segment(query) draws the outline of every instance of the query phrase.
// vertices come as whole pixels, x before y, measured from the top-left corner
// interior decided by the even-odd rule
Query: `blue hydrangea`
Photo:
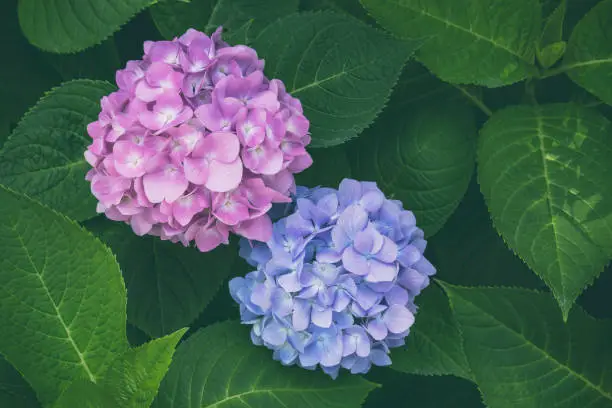
[[[273,358],[285,365],[296,365],[313,370],[319,367],[335,379],[342,367],[355,374],[367,372],[372,365],[382,366],[391,365],[390,348],[402,346],[415,319],[415,298],[429,283],[436,270],[423,254],[426,246],[423,231],[417,227],[414,213],[403,209],[402,202],[387,199],[374,183],[344,179],[337,190],[326,188],[298,188],[293,204],[275,209],[274,214],[281,218],[273,225],[273,237],[266,243],[241,241],[240,255],[256,269],[245,276],[232,279],[229,284],[232,297],[239,303],[242,323],[252,325],[251,337],[254,344],[266,346],[274,351]]]

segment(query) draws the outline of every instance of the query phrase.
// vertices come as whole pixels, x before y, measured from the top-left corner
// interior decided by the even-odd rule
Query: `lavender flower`
[[[239,303],[242,323],[252,325],[251,336],[254,344],[266,346],[274,351],[273,358],[285,365],[296,365],[308,369],[320,368],[335,379],[342,367],[355,374],[367,372],[372,365],[383,366],[390,365],[389,348],[402,346],[415,319],[415,298],[429,283],[429,278],[437,271],[423,255],[426,245],[422,230],[417,227],[413,213],[403,209],[401,202],[386,199],[375,183],[344,179],[337,190],[326,188],[305,189],[299,186],[293,204],[285,205],[284,216],[273,225],[272,239],[265,243],[242,240],[240,253],[256,270],[243,277],[233,278],[229,284],[232,297]]]

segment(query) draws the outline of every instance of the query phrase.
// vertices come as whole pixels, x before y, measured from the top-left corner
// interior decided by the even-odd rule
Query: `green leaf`
[[[121,266],[129,295],[128,310],[128,321],[153,337],[160,337],[190,324],[204,309],[219,289],[224,280],[229,274],[237,252],[233,245],[220,247],[210,253],[202,253],[193,247],[188,248],[151,236],[139,237],[125,224],[108,220],[103,216],[86,222],[85,227],[94,233],[114,251]]]
[[[610,73],[612,69],[612,43],[610,39],[612,35],[612,0],[604,0],[596,5],[577,25],[571,35],[564,60],[564,68],[572,80],[592,93],[608,104],[612,104],[612,77]]]
[[[327,147],[340,144],[358,135],[372,123],[385,104],[405,62],[420,43],[396,40],[349,16],[328,12],[295,14],[281,19],[267,27],[254,42],[254,47],[266,62],[266,72],[269,78],[278,78],[284,81],[288,92],[301,101],[306,116],[310,121],[310,131],[312,135],[312,147]]]
[[[88,380],[82,379],[78,379],[69,386],[53,406],[55,408],[117,408],[110,394],[102,387]]]
[[[0,187],[0,200],[2,207],[0,214],[0,247],[4,250],[0,261],[0,323],[3,332],[0,341],[0,351],[15,367],[33,387],[44,406],[53,402],[74,379],[82,377],[96,382],[106,370],[113,358],[127,347],[125,324],[125,312],[126,294],[119,268],[110,250],[73,222],[26,197]]]
[[[325,149],[313,149],[310,153],[313,159],[314,164],[303,172],[295,175],[296,183],[298,185],[311,187],[318,186],[337,188],[343,179],[351,177],[351,168],[345,144]]]
[[[406,346],[400,349],[393,349],[391,355],[393,363],[390,367],[396,370],[410,374],[429,375],[453,375],[470,379],[470,370],[463,350],[462,337],[449,305],[448,299],[442,290],[437,285],[432,285],[416,298],[416,302],[419,308],[415,322],[406,341]]]
[[[20,25],[25,35],[32,44],[46,51],[58,53],[72,53],[77,52],[100,43],[108,37],[139,12],[157,1],[155,0],[80,0],[76,2],[69,0],[55,0],[51,2],[44,0],[19,0],[18,10]]]
[[[297,11],[298,5],[298,0],[268,0],[264,2],[260,0],[193,0],[189,3],[171,2],[164,2],[156,4],[151,10],[154,21],[162,35],[167,39],[171,39],[184,33],[187,29],[192,28],[211,34],[217,27],[223,25],[224,31],[228,31],[231,38],[235,39],[239,38],[232,31],[240,31],[251,19],[253,21],[249,28],[249,37],[257,34],[266,26],[279,18]]]
[[[452,376],[439,376],[435,377],[429,376],[411,375],[388,369],[388,367],[372,367],[371,371],[366,376],[368,380],[380,383],[381,387],[374,390],[369,394],[363,408],[378,408],[387,407],[410,408],[485,408],[481,401],[481,395],[475,384],[465,379]]]
[[[612,366],[612,349],[609,344],[612,333],[612,323],[608,321],[596,321],[577,307],[573,310],[566,324],[561,320],[551,295],[524,289],[498,288],[468,288],[444,284],[464,337],[464,348],[476,382],[483,393],[486,405],[491,408],[539,408],[543,407],[570,408],[576,407],[607,408],[612,405],[612,378],[609,374]]]
[[[440,78],[448,82],[464,84],[470,83],[492,87],[497,87],[517,82],[535,73],[534,63],[535,45],[539,37],[540,29],[541,8],[538,1],[528,0],[501,0],[493,3],[489,0],[469,0],[465,1],[445,0],[434,1],[424,0],[360,0],[373,17],[386,29],[403,38],[413,38],[430,37],[417,53],[418,59]]]
[[[300,11],[311,11],[332,10],[334,11],[348,14],[371,25],[376,25],[375,21],[362,6],[358,0],[300,0]]]
[[[253,345],[250,340],[249,329],[236,322],[225,322],[202,329],[193,335],[179,347],[153,407],[158,408],[218,408],[247,406],[273,408],[300,407],[304,406],[319,407],[359,408],[368,393],[377,385],[354,375],[341,375],[335,381],[320,372],[312,372],[296,367],[283,367],[279,362],[272,360],[272,351]]]
[[[29,408],[41,408],[37,400],[34,392],[30,386],[13,366],[0,355],[0,406],[10,408],[10,407]]]
[[[113,36],[100,44],[83,52],[76,54],[70,54],[66,55],[62,54],[45,53],[44,55],[50,63],[61,76],[63,81],[69,81],[75,79],[93,79],[106,80],[114,83],[116,70],[122,68]]]
[[[49,89],[60,82],[61,78],[40,54],[38,50],[28,43],[24,37],[19,26],[17,15],[17,0],[3,0],[0,5],[0,38],[11,39],[3,42],[3,52],[10,57],[10,62],[2,65],[2,84],[0,88],[0,148],[23,114]]]
[[[572,104],[555,104],[540,106],[515,106],[497,112],[482,129],[478,151],[479,181],[495,225],[509,246],[551,287],[565,318],[576,298],[601,272],[612,254],[612,187],[606,176],[612,172],[612,150],[609,145],[612,129],[610,122],[597,112]]]
[[[358,179],[376,181],[384,192],[403,202],[404,207],[414,212],[418,224],[428,236],[435,234],[452,214],[464,195],[472,175],[474,165],[476,130],[472,109],[465,103],[436,99],[408,110],[398,110],[390,109],[383,114],[371,129],[351,147],[352,170]]]
[[[159,386],[169,367],[175,351],[175,347],[188,329],[184,328],[165,337],[153,340],[139,347],[130,349],[114,361],[105,375],[104,385],[114,399],[117,408],[148,408],[153,401],[158,391]]]
[[[555,64],[558,60],[559,61],[564,54],[566,49],[566,41],[558,41],[560,42],[555,42],[548,45],[543,48],[538,50],[538,59],[540,63],[544,68],[548,68]]]
[[[545,285],[529,268],[525,263],[508,248],[492,224],[485,202],[474,176],[472,181],[464,198],[456,210],[441,230],[427,242],[427,256],[437,269],[436,277],[450,283],[465,285],[506,285],[519,286],[538,289],[546,289]]]
[[[561,0],[557,7],[554,10],[546,19],[541,35],[540,34],[539,48],[544,48],[550,44],[558,42],[563,39],[563,29],[566,11],[567,0]]]
[[[0,183],[36,199],[75,220],[83,220],[94,217],[96,200],[91,193],[89,184],[85,179],[85,175],[90,166],[85,160],[83,154],[91,140],[86,133],[86,126],[97,118],[100,108],[100,98],[114,90],[109,83],[100,81],[74,80],[54,89],[44,96],[31,111],[26,114],[0,151]]]

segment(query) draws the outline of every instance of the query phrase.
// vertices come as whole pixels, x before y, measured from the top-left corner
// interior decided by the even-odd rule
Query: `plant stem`
[[[462,86],[453,84],[453,86],[457,89],[476,106],[490,118],[493,114],[492,110],[485,105],[484,102],[479,99],[479,98],[472,94]]]

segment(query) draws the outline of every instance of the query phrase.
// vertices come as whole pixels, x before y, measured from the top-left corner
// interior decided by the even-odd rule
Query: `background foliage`
[[[612,310],[610,306],[612,241],[612,148],[612,0],[301,0],[81,0],[5,0],[0,7],[0,30],[6,41],[0,93],[0,324],[0,406],[13,407],[323,407],[377,407],[391,404],[402,407],[612,407]],[[263,349],[250,344],[248,330],[236,323],[238,311],[227,290],[227,280],[250,270],[238,256],[236,242],[207,254],[149,237],[137,237],[127,227],[98,216],[85,177],[86,124],[96,119],[101,96],[113,91],[114,72],[129,60],[141,58],[143,40],[171,39],[192,27],[209,33],[223,24],[227,41],[252,45],[266,62],[266,75],[282,79],[290,92],[301,100],[311,124],[313,166],[297,177],[298,184],[336,186],[345,176],[377,181],[382,190],[413,211],[429,239],[427,255],[438,268],[437,281],[417,299],[420,310],[406,347],[392,351],[392,368],[375,369],[364,378],[344,374],[335,382],[319,373],[281,366]]]

